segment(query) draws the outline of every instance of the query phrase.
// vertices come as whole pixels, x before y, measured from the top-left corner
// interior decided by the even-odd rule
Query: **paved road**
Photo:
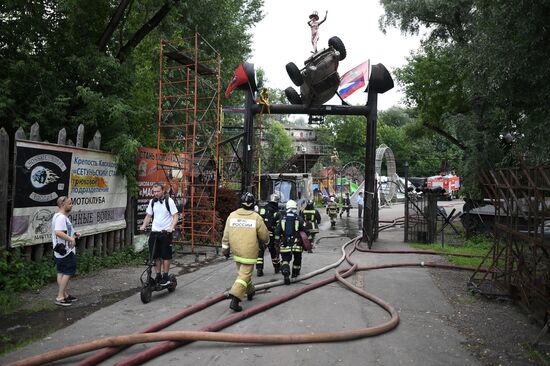
[[[452,310],[426,270],[419,268],[400,268],[357,273],[351,277],[351,282],[380,297],[391,304],[398,310],[401,320],[397,328],[380,336],[347,342],[335,343],[270,346],[198,342],[180,348],[147,363],[153,365],[264,365],[441,365],[478,365],[476,361],[462,345],[464,338],[443,319]],[[219,294],[230,286],[235,276],[235,268],[232,261],[218,263],[179,277],[177,290],[173,294],[156,293],[151,303],[143,305],[137,294],[100,310],[68,327],[13,353],[0,358],[0,364],[45,352],[66,345],[87,341],[106,336],[127,334],[138,331],[208,297]],[[266,334],[277,333],[302,333],[346,330],[379,324],[388,319],[388,315],[377,306],[345,289],[339,283],[333,283],[226,328],[228,332]],[[341,256],[341,246],[347,239],[334,237],[345,234],[349,236],[359,229],[359,222],[353,209],[352,217],[341,219],[335,229],[330,229],[326,216],[321,227],[320,241],[312,254],[304,254],[303,274],[336,262]],[[166,330],[195,330],[234,313],[228,309],[228,301],[223,301],[177,323]],[[374,264],[430,260],[416,255],[387,255],[356,252],[352,258],[360,264]],[[402,242],[403,232],[397,228],[382,232],[374,248],[391,249],[403,249],[409,247]],[[279,286],[260,293],[251,303],[246,301],[242,304],[247,308],[273,298],[303,284],[296,283],[289,286]],[[104,363],[113,364],[150,347],[138,344]],[[402,205],[380,211],[383,219],[402,215]],[[257,283],[277,279],[268,262],[265,277],[253,279]],[[331,275],[332,271],[303,282],[308,284]],[[80,356],[65,360],[66,364],[72,364],[85,357]]]

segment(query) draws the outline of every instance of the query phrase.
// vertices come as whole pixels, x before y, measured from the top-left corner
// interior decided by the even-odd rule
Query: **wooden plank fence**
[[[77,242],[77,248],[80,253],[89,252],[96,256],[109,256],[116,250],[133,245],[133,223],[134,217],[131,198],[128,194],[125,216],[126,228],[82,237]],[[8,241],[10,234],[10,223],[13,198],[9,196],[13,191],[10,187],[14,184],[13,177],[7,172],[11,171],[10,163],[13,164],[13,149],[10,155],[10,137],[2,127],[0,133],[0,179],[0,252],[8,248]],[[53,257],[52,243],[44,243],[30,246],[26,246],[21,249],[28,260],[39,262],[45,257]],[[64,127],[58,132],[57,145],[76,146],[72,139],[67,139],[67,133]],[[28,140],[40,142],[48,142],[40,140],[40,126],[36,123],[31,126]],[[88,143],[86,148],[100,150],[101,140],[101,133],[97,130],[93,137]],[[77,129],[76,147],[84,147],[85,127],[81,124]],[[24,129],[20,128],[14,133],[14,140],[26,140],[26,135]]]

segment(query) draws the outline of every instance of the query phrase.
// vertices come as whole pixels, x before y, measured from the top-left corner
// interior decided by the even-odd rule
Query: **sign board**
[[[141,147],[138,154],[137,165],[138,170],[137,179],[139,192],[138,193],[135,216],[135,227],[136,233],[142,224],[145,217],[148,204],[153,197],[152,188],[154,183],[162,183],[175,200],[177,206],[182,203],[183,192],[186,188],[185,179],[181,179],[189,172],[189,163],[184,154],[164,153],[159,153],[156,148]],[[147,229],[150,230],[151,222]],[[180,187],[183,183],[184,187]]]
[[[16,141],[15,150],[15,170],[13,209],[11,227],[11,246],[16,247],[51,242],[51,218],[58,209],[56,203],[58,197],[67,196],[73,199],[73,207],[69,217],[75,228],[83,235],[89,235],[126,228],[125,213],[127,199],[126,178],[118,173],[115,155],[104,152],[61,145],[26,141]]]

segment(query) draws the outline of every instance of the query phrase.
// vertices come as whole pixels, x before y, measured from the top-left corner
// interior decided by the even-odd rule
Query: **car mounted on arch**
[[[344,60],[347,54],[344,44],[338,37],[334,36],[329,39],[328,43],[329,47],[315,53],[305,61],[305,68],[299,69],[292,61],[286,65],[287,73],[294,84],[300,88],[300,93],[292,87],[285,88],[285,95],[291,104],[302,104],[307,106],[316,105],[322,105],[333,97],[337,91],[340,83],[340,77],[337,71],[338,67],[340,61]]]

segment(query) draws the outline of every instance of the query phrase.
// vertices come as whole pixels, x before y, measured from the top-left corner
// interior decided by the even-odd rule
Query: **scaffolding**
[[[475,273],[471,276],[469,284],[473,290],[490,296],[511,296],[527,309],[534,317],[544,323],[550,321],[550,166],[501,168],[481,173],[481,182],[495,209],[494,214],[493,235],[494,243]],[[489,272],[481,271],[481,268],[490,268]]]
[[[192,254],[196,252],[196,246],[216,246],[219,241],[220,223],[216,213],[217,182],[218,172],[218,147],[220,132],[220,55],[200,34],[196,33],[192,36],[179,38],[171,41],[160,39],[159,74],[159,91],[157,149],[157,170],[163,171],[170,187],[170,192],[182,214],[173,243],[181,245],[176,249],[189,247]]]

